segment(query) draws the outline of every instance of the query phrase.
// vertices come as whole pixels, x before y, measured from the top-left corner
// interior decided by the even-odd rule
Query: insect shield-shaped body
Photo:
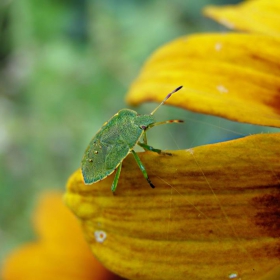
[[[82,173],[85,184],[91,184],[99,181],[105,178],[111,174],[117,169],[116,174],[111,189],[114,193],[116,189],[121,170],[122,162],[127,155],[131,152],[134,156],[135,159],[145,178],[153,189],[154,187],[149,178],[145,168],[140,159],[133,149],[136,144],[147,150],[161,154],[161,150],[153,148],[147,144],[146,131],[154,126],[168,123],[179,122],[183,122],[180,120],[170,120],[156,123],[153,115],[160,106],[175,92],[182,88],[182,85],[166,96],[164,100],[155,109],[151,114],[143,115],[139,115],[135,111],[127,109],[123,109],[113,116],[109,121],[105,123],[93,138],[85,151],[81,164]],[[143,142],[141,142],[141,138],[143,138]]]
[[[107,122],[104,124],[91,141],[85,152],[82,162],[82,171],[85,184],[91,184],[99,181],[110,175],[119,166],[120,166],[123,160],[129,153],[140,139],[145,130],[142,128],[146,127],[155,122],[154,116],[150,115],[137,115],[137,112],[127,109],[122,109]]]

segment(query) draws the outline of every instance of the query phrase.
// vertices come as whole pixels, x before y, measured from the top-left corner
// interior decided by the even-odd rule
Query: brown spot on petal
[[[273,237],[278,238],[280,237],[280,193],[278,190],[279,186],[277,185],[276,184],[275,189],[277,186],[277,193],[273,194],[266,194],[262,196],[253,198],[253,202],[254,204],[258,210],[255,216],[255,223],[261,228],[264,233],[264,235]]]

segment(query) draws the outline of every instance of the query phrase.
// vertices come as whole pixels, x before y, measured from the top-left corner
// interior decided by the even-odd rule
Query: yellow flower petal
[[[274,269],[272,270],[263,278],[260,280],[276,280],[280,279],[280,265],[278,266]]]
[[[78,222],[73,215],[70,214],[68,210],[62,202],[62,197],[61,193],[51,192],[43,195],[39,203],[38,210],[35,217],[35,226],[41,237],[38,242],[25,245],[14,252],[8,257],[2,271],[2,280],[52,280],[50,279],[69,280],[116,279],[120,278],[112,278],[113,274],[103,267],[92,255],[85,241]]]
[[[85,234],[93,252],[108,268],[129,279],[166,279],[193,279],[250,279],[259,279],[279,265],[280,251],[280,224],[279,220],[280,206],[279,186],[280,182],[280,134],[264,134],[247,137],[234,141],[198,147],[191,150],[172,151],[172,156],[156,155],[150,152],[140,153],[140,157],[147,170],[150,178],[157,188],[151,189],[143,177],[131,155],[125,158],[116,194],[112,194],[110,188],[114,175],[92,185],[84,185],[80,169],[69,178],[64,201],[81,221]]]
[[[209,6],[204,9],[204,14],[214,19],[232,29],[238,29],[253,32],[261,33],[276,36],[280,36],[280,0],[252,0],[250,1],[245,1],[238,5],[230,6],[232,5],[221,7]]]
[[[162,47],[153,54],[132,86],[127,97],[127,102],[134,105],[147,101],[161,101],[168,92],[180,85],[185,87],[168,100],[168,103],[177,106],[197,112],[215,115],[242,122],[280,127],[280,40],[272,37],[257,35],[235,34],[206,34],[183,37]]]

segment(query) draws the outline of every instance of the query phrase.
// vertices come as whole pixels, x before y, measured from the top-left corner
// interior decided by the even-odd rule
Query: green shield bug
[[[176,92],[182,88],[182,86],[180,86],[167,95],[161,103],[149,114],[141,115],[134,111],[129,109],[122,109],[117,113],[107,122],[106,122],[92,139],[89,144],[84,154],[81,164],[82,173],[85,185],[92,184],[104,179],[111,174],[117,169],[111,188],[112,192],[116,190],[122,166],[122,161],[126,158],[129,153],[132,153],[143,175],[153,189],[154,187],[148,176],[147,172],[145,168],[137,154],[133,149],[136,144],[140,146],[145,150],[153,151],[159,154],[167,154],[148,145],[147,140],[146,131],[155,126],[170,123],[184,122],[180,120],[170,120],[159,122],[155,122],[154,114],[161,105]],[[143,138],[143,142],[139,141]]]

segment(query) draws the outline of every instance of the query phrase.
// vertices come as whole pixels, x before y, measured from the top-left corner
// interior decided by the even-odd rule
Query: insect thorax
[[[118,128],[120,133],[127,142],[129,144],[130,148],[133,148],[141,136],[145,128],[149,126],[151,124],[155,122],[154,116],[150,115],[138,115],[135,111],[127,109],[124,109],[119,111],[118,116]]]
[[[149,114],[150,115],[137,115],[136,117],[135,124],[136,122],[138,126],[142,128],[147,127],[153,123],[155,122],[155,120],[154,116]]]

